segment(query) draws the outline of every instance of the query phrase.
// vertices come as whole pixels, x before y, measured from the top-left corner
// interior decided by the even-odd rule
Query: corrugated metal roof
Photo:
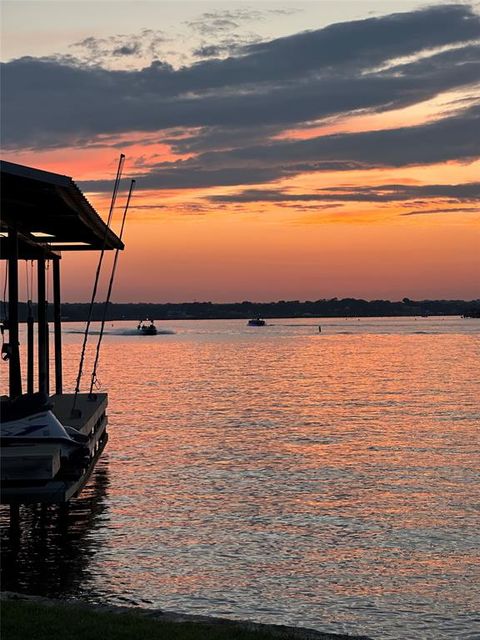
[[[15,225],[31,246],[33,242],[38,245],[37,250],[48,243],[52,249],[57,251],[78,250],[123,249],[124,245],[116,235],[109,229],[78,187],[70,177],[0,160],[1,180],[1,217],[0,228],[3,233],[8,233],[8,228]],[[31,234],[48,234],[40,237]],[[2,238],[2,249],[6,248]],[[2,257],[6,257],[2,250]]]

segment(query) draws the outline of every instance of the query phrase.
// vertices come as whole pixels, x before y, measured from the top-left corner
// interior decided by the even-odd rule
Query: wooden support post
[[[61,300],[60,277],[60,258],[55,258],[53,261],[53,285],[54,307],[54,333],[55,355],[55,394],[62,394],[63,381],[62,368],[62,350],[61,327]]]
[[[32,394],[34,393],[34,320],[30,304],[29,303],[29,307],[27,321],[27,393]]]
[[[10,511],[10,535],[15,536],[19,534],[20,530],[20,512],[18,503],[11,503],[9,511]]]
[[[8,321],[10,353],[9,364],[9,391],[11,399],[22,395],[22,389],[19,346],[18,296],[18,233],[16,227],[10,227],[8,238],[8,267],[9,289],[9,323]]]
[[[46,330],[47,332],[46,319],[46,303],[45,272],[45,258],[42,257],[38,259],[38,269],[37,274],[38,292],[37,304],[38,314],[38,377],[39,391],[44,394],[48,394],[47,383]]]
[[[50,340],[49,328],[48,319],[48,300],[45,303],[45,316],[46,320],[45,325],[45,383],[46,391],[47,395],[50,395]]]

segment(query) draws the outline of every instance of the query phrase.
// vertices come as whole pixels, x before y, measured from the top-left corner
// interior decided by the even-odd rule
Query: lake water
[[[57,508],[22,507],[22,531],[19,539],[9,538],[6,510],[2,511],[3,588],[59,597],[75,596],[91,601],[124,604],[311,627],[323,631],[364,634],[376,639],[467,639],[480,638],[479,504],[480,320],[455,318],[371,318],[367,319],[273,320],[266,327],[247,327],[244,320],[156,322],[166,333],[154,337],[136,336],[134,323],[110,323],[103,344],[99,374],[103,389],[109,392],[109,445],[86,491],[63,513]],[[64,325],[65,390],[73,389],[82,338],[80,324]]]

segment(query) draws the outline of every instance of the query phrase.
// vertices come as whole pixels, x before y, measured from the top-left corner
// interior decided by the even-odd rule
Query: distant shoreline
[[[376,300],[368,301],[361,299],[346,298],[342,299],[333,298],[314,301],[294,301],[223,303],[201,302],[171,303],[110,303],[107,312],[107,320],[111,322],[124,320],[137,321],[148,318],[156,320],[194,320],[209,319],[228,320],[261,317],[266,319],[283,318],[347,318],[370,317],[405,317],[460,316],[479,313],[480,309],[480,299],[468,301],[462,300],[426,300],[416,301],[405,298],[401,301]],[[63,303],[61,307],[62,321],[86,321],[89,311],[90,303]],[[104,302],[94,303],[92,321],[102,320],[104,312]],[[19,319],[24,322],[27,317],[27,303],[19,303]],[[53,305],[49,304],[47,312],[49,321],[53,321]],[[36,315],[36,304],[32,306],[34,318]]]

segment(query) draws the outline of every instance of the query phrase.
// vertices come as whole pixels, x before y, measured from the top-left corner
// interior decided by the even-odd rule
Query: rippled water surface
[[[68,509],[23,507],[21,536],[10,536],[6,511],[2,511],[3,588],[28,592],[144,606],[310,627],[326,631],[365,634],[375,639],[478,639],[480,632],[479,509],[480,321],[455,318],[384,319],[272,320],[267,327],[247,327],[245,321],[186,321],[156,322],[166,332],[154,337],[135,335],[133,323],[113,323],[104,339],[99,378],[109,394],[109,443],[105,455],[85,492]],[[82,325],[65,325],[64,346],[66,389],[72,389],[80,352]]]

